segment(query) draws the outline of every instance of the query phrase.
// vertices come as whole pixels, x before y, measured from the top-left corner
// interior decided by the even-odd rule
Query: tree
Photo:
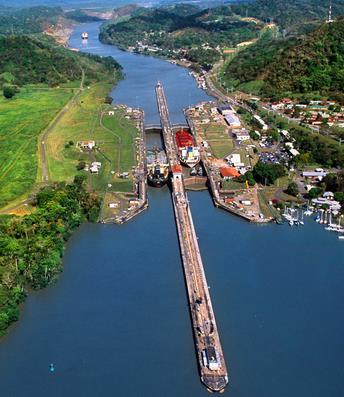
[[[76,169],[79,171],[84,169],[86,164],[85,161],[78,161],[80,162],[76,165]]]
[[[285,168],[280,164],[267,164],[260,161],[254,166],[253,171],[253,176],[256,181],[262,184],[267,185],[265,184],[270,185],[274,183],[278,178],[284,176],[285,174]]]
[[[275,129],[270,129],[267,131],[268,139],[272,142],[278,142],[279,140],[279,134],[277,130]]]
[[[17,87],[12,85],[4,85],[3,90],[3,95],[6,99],[10,99],[13,98],[18,91]]]
[[[254,179],[252,171],[248,171],[243,175],[239,176],[236,180],[241,183],[245,183],[247,181],[249,185],[250,186],[254,186],[256,183],[255,179]]]
[[[338,179],[337,175],[333,173],[328,173],[324,178],[322,182],[323,182],[325,186],[327,191],[335,192],[338,190],[339,186]]]
[[[304,164],[309,164],[311,159],[310,158],[310,153],[306,152],[308,153],[302,153],[296,156],[294,160],[299,166],[306,165]]]
[[[310,190],[307,195],[307,198],[312,199],[316,198],[321,195],[321,193],[324,191],[320,188],[314,188],[310,189]]]
[[[110,96],[106,96],[104,101],[106,105],[107,104],[110,104],[111,105],[113,101],[113,98]]]
[[[286,193],[292,196],[294,196],[296,197],[299,193],[298,185],[294,182],[290,182],[286,190]]]
[[[254,141],[258,141],[260,138],[260,136],[254,131],[250,131],[249,136],[250,134],[251,139],[256,140]]]

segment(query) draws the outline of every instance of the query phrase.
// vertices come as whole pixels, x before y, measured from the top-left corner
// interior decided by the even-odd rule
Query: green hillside
[[[283,28],[290,30],[303,23],[310,20],[325,20],[328,14],[329,4],[328,0],[273,0],[257,0],[255,1],[240,2],[239,4],[233,4],[231,8],[233,12],[245,16],[257,18],[262,20],[273,21]],[[344,2],[341,0],[332,0],[333,15],[338,16],[344,14]]]
[[[332,93],[344,93],[344,47],[343,43],[344,31],[344,20],[341,19],[331,24],[326,23],[313,32],[299,39],[277,40],[270,38],[263,38],[254,45],[240,52],[228,66],[225,74],[228,84],[241,89],[246,87],[259,86],[262,94],[273,95],[277,94],[282,95],[287,92],[307,93],[311,92]]]
[[[81,54],[56,46],[52,40],[45,39],[44,41],[37,38],[26,36],[4,36],[0,38],[0,84],[9,81],[17,85],[32,84],[47,84],[52,86],[67,82],[81,79],[82,70],[83,68],[89,80],[97,80],[99,75],[112,69],[119,70],[120,66],[111,58],[103,58]]]
[[[245,21],[232,13],[229,7],[219,7],[211,9],[201,10],[194,6],[186,5],[177,5],[155,9],[148,9],[138,15],[134,14],[131,18],[121,22],[106,23],[101,30],[100,38],[102,42],[116,45],[123,49],[134,48],[136,52],[151,53],[176,59],[185,59],[205,69],[210,69],[214,63],[221,58],[223,48],[231,47],[241,42],[251,40],[258,37],[263,25],[250,21]]]
[[[64,15],[62,8],[58,7],[54,7],[36,6],[38,7],[22,8],[10,8],[0,7],[0,34],[29,34],[42,32],[47,26],[55,25],[60,17]]]

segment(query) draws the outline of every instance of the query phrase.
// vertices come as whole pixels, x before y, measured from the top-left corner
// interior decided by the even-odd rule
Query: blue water
[[[68,243],[64,260],[64,272],[57,283],[42,291],[30,294],[23,308],[20,320],[0,342],[0,395],[7,397],[113,396],[120,397],[200,397],[209,395],[199,381],[195,357],[182,270],[172,208],[168,188],[149,191],[149,209],[131,222],[122,226],[86,224],[79,229]],[[344,244],[310,219],[304,227],[270,225],[262,226],[251,225],[214,207],[208,192],[189,194],[190,201],[223,346],[230,373],[230,384],[223,395],[230,397],[342,397],[344,393],[344,287]],[[154,85],[157,77],[169,86],[167,93],[174,120],[183,120],[177,111],[185,105],[190,91],[192,103],[205,98],[185,70],[156,59],[126,54],[108,46],[102,46],[93,39],[89,42],[98,53],[116,55],[129,78],[121,83],[114,93],[116,101],[136,105],[135,101],[145,109],[148,120],[156,120]],[[80,27],[71,40],[73,46],[80,46]],[[145,91],[143,71],[150,70]],[[86,28],[94,36],[96,24]],[[49,363],[54,363],[54,373],[49,370]]]
[[[88,52],[103,56],[113,56],[123,67],[126,78],[120,82],[111,95],[114,99],[114,103],[124,103],[130,106],[137,107],[142,107],[145,111],[145,118],[147,123],[160,123],[156,102],[155,91],[155,87],[158,81],[163,83],[169,106],[170,115],[172,122],[185,122],[182,110],[190,104],[212,99],[203,91],[198,88],[195,82],[186,69],[169,63],[169,62],[152,57],[129,53],[119,50],[113,46],[101,44],[98,39],[99,23],[93,23],[77,28],[70,41],[70,46]],[[82,43],[80,39],[82,31],[86,29],[89,34],[89,38],[86,43]]]

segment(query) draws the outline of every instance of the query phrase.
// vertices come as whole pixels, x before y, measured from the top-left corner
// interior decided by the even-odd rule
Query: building
[[[327,174],[327,172],[325,171],[303,171],[302,174],[303,177],[310,178],[317,178],[321,177],[322,178],[326,176]]]
[[[229,180],[240,176],[240,173],[233,167],[221,167],[220,169],[220,173],[223,179],[225,180]]]
[[[233,128],[239,128],[241,127],[241,123],[239,118],[235,114],[231,112],[231,113],[226,114],[225,117],[224,117],[228,125]]]
[[[82,141],[78,142],[79,147],[83,150],[92,150],[95,146],[95,141],[93,140],[85,140],[87,141]]]
[[[297,150],[293,148],[289,149],[290,154],[294,157],[300,154],[301,153]]]
[[[208,363],[208,367],[211,371],[215,371],[219,369],[220,366],[219,365],[215,348],[212,346],[208,346],[206,349],[206,354]]]
[[[241,158],[240,154],[234,153],[236,154],[232,154],[227,157],[226,158],[226,159],[232,166],[237,167],[242,165]]]
[[[101,162],[93,162],[92,164],[91,162],[91,168],[90,166],[89,170],[91,173],[96,173],[96,174],[98,173],[101,166]]]
[[[250,139],[250,135],[249,135],[248,131],[243,129],[243,130],[233,132],[233,134],[238,141],[246,141]]]
[[[284,137],[284,138],[289,139],[290,137],[290,135],[288,131],[286,130],[282,130],[280,131],[281,133]]]
[[[260,116],[256,115],[254,115],[254,118],[258,123],[262,129],[263,130],[268,130],[269,127],[268,126]]]
[[[218,109],[219,113],[223,115],[224,116],[228,114],[234,113],[234,109],[229,105],[221,105],[223,106],[219,106]]]
[[[329,191],[325,192],[324,192],[323,196],[325,199],[332,200],[334,199],[334,193]]]

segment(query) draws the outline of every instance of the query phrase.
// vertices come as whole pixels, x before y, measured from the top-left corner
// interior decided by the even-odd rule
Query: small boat
[[[299,221],[300,225],[304,225],[304,220],[303,219],[304,213],[301,209],[301,219]]]
[[[337,239],[344,240],[344,235],[341,235],[337,237],[339,238]]]
[[[289,224],[289,226],[293,226],[294,224],[294,223],[293,219],[290,219]]]
[[[83,40],[87,40],[88,38],[88,32],[83,32],[82,34],[82,38]]]
[[[55,370],[54,364],[52,362],[50,365],[49,363],[49,368],[50,372],[54,372]]]

